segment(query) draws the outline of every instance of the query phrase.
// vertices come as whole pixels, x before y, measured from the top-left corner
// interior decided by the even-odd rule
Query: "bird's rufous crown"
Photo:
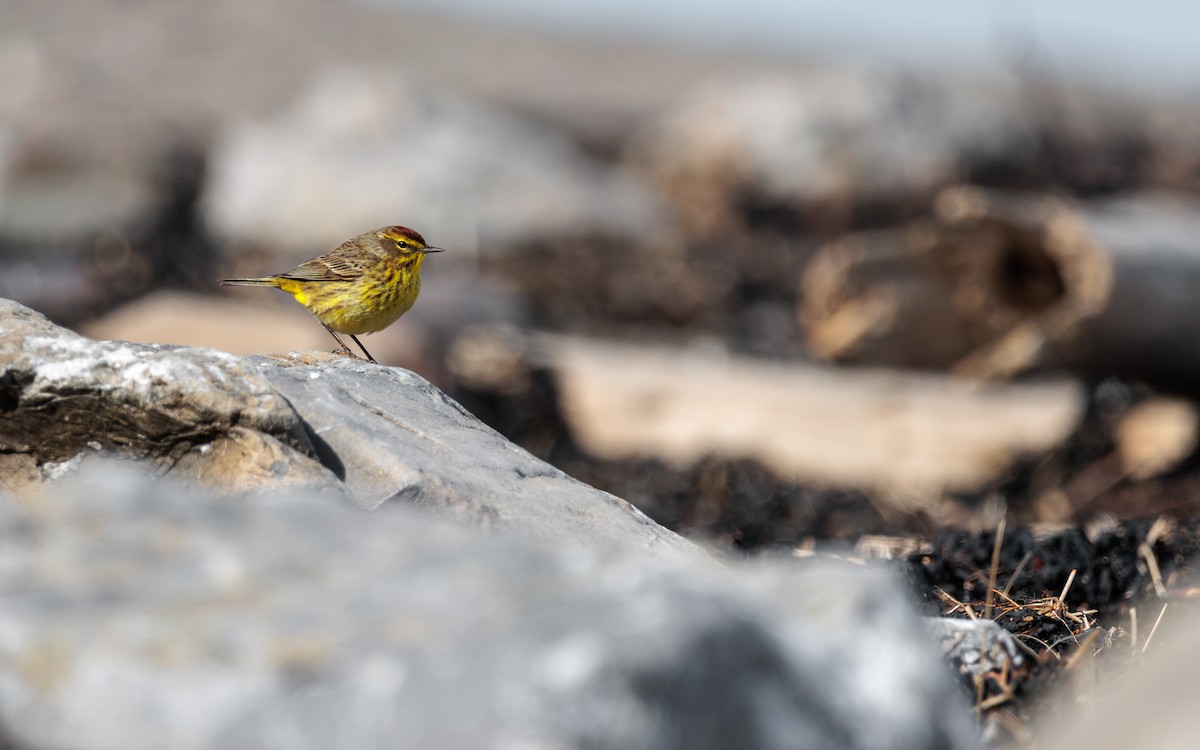
[[[382,234],[386,237],[392,239],[405,239],[417,243],[422,246],[426,246],[427,244],[424,238],[416,231],[407,227],[401,226],[391,226],[383,229]]]

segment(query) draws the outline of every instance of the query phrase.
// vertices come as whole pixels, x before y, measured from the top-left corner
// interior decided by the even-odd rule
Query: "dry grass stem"
[[[1142,653],[1144,654],[1148,648],[1163,619],[1168,606],[1168,604],[1164,603],[1147,639],[1142,648]]]
[[[1157,595],[1161,598],[1165,598],[1167,592],[1163,582],[1160,570],[1154,553],[1148,541],[1140,544],[1138,548],[1139,553],[1145,561],[1149,573]]]
[[[1136,606],[1131,608],[1130,613],[1130,642],[1131,648],[1136,654],[1138,633],[1138,611]]]
[[[1006,597],[1011,590],[1012,587],[1026,565],[1032,557],[1032,552],[1027,552],[1025,554],[1010,577],[1008,582],[1005,587],[1003,593]]]
[[[1100,635],[1101,630],[1092,630],[1083,639],[1067,661],[1064,667],[1068,670],[1072,670],[1076,669],[1086,656],[1091,655],[1091,646]]]

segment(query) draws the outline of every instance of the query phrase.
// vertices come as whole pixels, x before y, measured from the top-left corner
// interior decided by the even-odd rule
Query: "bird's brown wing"
[[[286,278],[304,281],[338,281],[351,280],[361,277],[363,273],[363,268],[360,263],[342,256],[338,256],[331,253],[306,261],[280,276]]]

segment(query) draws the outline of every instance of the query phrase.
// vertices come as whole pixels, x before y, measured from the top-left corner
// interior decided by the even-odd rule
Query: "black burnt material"
[[[1122,522],[1089,538],[1080,528],[1067,529],[1043,538],[1035,537],[1028,527],[1007,531],[1001,546],[996,587],[1017,602],[1060,596],[1074,570],[1075,575],[1063,600],[1067,607],[1095,609],[1101,619],[1124,616],[1131,601],[1156,593],[1150,567],[1139,549],[1154,525],[1152,518]],[[971,533],[949,530],[939,533],[927,551],[911,555],[907,561],[923,601],[928,605],[938,603],[934,593],[937,588],[959,601],[984,601],[995,540],[994,532]],[[1163,584],[1169,593],[1181,584],[1198,549],[1196,519],[1174,523],[1165,534],[1159,534],[1150,546]]]
[[[1026,725],[1048,711],[1047,704],[1071,693],[1060,689],[1073,672],[1096,666],[1113,675],[1131,668],[1131,656],[1146,646],[1156,619],[1167,603],[1185,604],[1196,595],[1194,570],[1198,548],[1198,520],[1176,522],[1144,519],[1125,521],[1089,535],[1076,527],[1041,537],[1026,527],[1011,530],[1004,536],[997,562],[991,612],[986,607],[996,533],[943,530],[927,548],[901,561],[928,614],[967,618],[966,607],[977,617],[989,616],[1031,650],[1030,658],[1020,666],[986,674],[979,680],[963,672],[963,688],[975,702],[986,725],[1000,710]],[[1139,610],[1140,627],[1134,630],[1133,607]]]

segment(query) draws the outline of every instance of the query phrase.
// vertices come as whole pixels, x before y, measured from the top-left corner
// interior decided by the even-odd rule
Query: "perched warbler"
[[[380,331],[390,325],[411,308],[419,294],[421,266],[427,253],[442,252],[441,248],[429,247],[422,236],[414,230],[400,226],[391,226],[362,234],[343,243],[332,251],[300,264],[286,273],[265,277],[221,280],[221,285],[274,287],[290,294],[310,311],[334,338],[345,355],[357,357],[337,334],[348,334],[371,362],[376,362],[355,335]]]

